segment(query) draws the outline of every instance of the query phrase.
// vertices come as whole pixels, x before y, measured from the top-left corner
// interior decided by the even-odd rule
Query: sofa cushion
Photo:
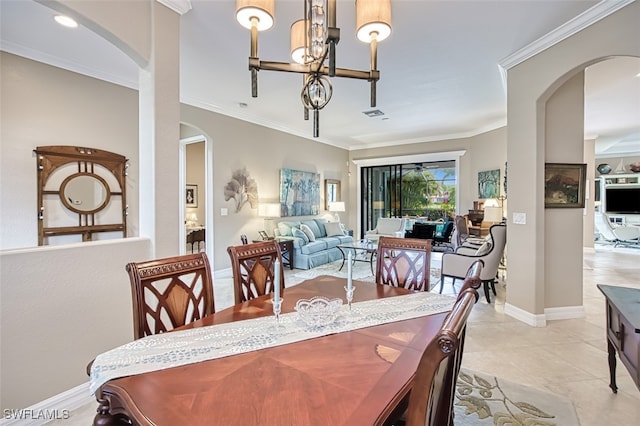
[[[319,238],[323,237],[323,233],[320,229],[319,225],[318,224],[315,220],[305,220],[301,222],[302,225],[306,225],[313,233],[316,239]],[[324,226],[323,229],[324,231]]]
[[[280,234],[280,236],[293,236],[293,234],[291,228],[294,227],[300,227],[300,222],[298,221],[282,221],[277,224],[277,227]]]
[[[323,218],[317,218],[313,220],[317,223],[317,224],[321,234],[321,237],[325,237],[328,236],[326,231],[325,226],[328,222],[328,220]]]
[[[303,223],[300,226],[301,231],[305,233],[309,240],[309,242],[313,242],[316,241],[315,233],[312,230],[309,226]]]
[[[302,241],[302,245],[307,245],[310,241],[307,235],[300,229],[295,227],[291,227],[293,236],[301,239]]]
[[[343,229],[340,222],[327,222],[324,226],[326,231],[326,235],[327,237],[344,235]]]
[[[341,243],[340,237],[336,236],[332,237],[325,237],[321,239],[320,240],[325,242],[327,246],[328,250],[335,247]]]
[[[310,242],[307,244],[301,247],[301,253],[306,254],[311,254],[316,253],[327,250],[327,244],[325,241],[321,240],[317,240],[317,241]]]

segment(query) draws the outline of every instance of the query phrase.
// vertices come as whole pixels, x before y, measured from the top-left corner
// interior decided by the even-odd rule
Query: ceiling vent
[[[365,111],[362,113],[366,115],[369,117],[377,117],[384,116],[384,113],[380,110],[376,109],[376,110]]]

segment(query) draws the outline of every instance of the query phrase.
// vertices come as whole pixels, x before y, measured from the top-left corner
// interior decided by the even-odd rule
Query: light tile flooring
[[[619,389],[618,394],[613,394],[608,387],[609,379],[606,347],[604,299],[595,285],[599,283],[640,288],[638,277],[640,258],[640,249],[600,246],[593,250],[584,250],[584,287],[583,294],[585,318],[579,319],[551,321],[543,328],[530,327],[504,314],[505,286],[504,282],[497,286],[498,294],[497,300],[488,305],[482,295],[472,314],[469,324],[463,362],[464,367],[496,375],[505,379],[565,396],[573,401],[582,426],[596,426],[607,425],[628,426],[637,425],[640,420],[640,392],[632,381],[623,365],[618,361],[617,381]],[[96,403],[92,402],[71,413],[70,419],[53,423],[66,426],[89,425],[95,413]],[[230,305],[232,299],[230,293],[230,278],[216,278],[216,308],[220,309]],[[299,281],[292,276],[298,271],[287,271],[287,283]],[[445,292],[452,291],[451,285],[445,284]]]

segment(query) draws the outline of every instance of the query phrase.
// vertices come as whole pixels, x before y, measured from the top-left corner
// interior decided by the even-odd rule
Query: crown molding
[[[192,9],[191,0],[155,0],[164,5],[174,11],[180,15],[187,13],[188,11]]]
[[[636,0],[604,0],[584,12],[566,23],[500,61],[499,65],[502,69],[507,70],[517,65],[560,42],[619,10]]]

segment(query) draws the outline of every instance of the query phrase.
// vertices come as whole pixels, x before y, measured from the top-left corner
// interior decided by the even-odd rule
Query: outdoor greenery
[[[438,178],[429,170],[412,170],[402,175],[402,191],[401,195],[402,215],[417,216],[426,217],[431,220],[441,219],[439,218],[448,219],[455,215],[455,170],[452,168],[440,168],[435,170],[437,170]]]

